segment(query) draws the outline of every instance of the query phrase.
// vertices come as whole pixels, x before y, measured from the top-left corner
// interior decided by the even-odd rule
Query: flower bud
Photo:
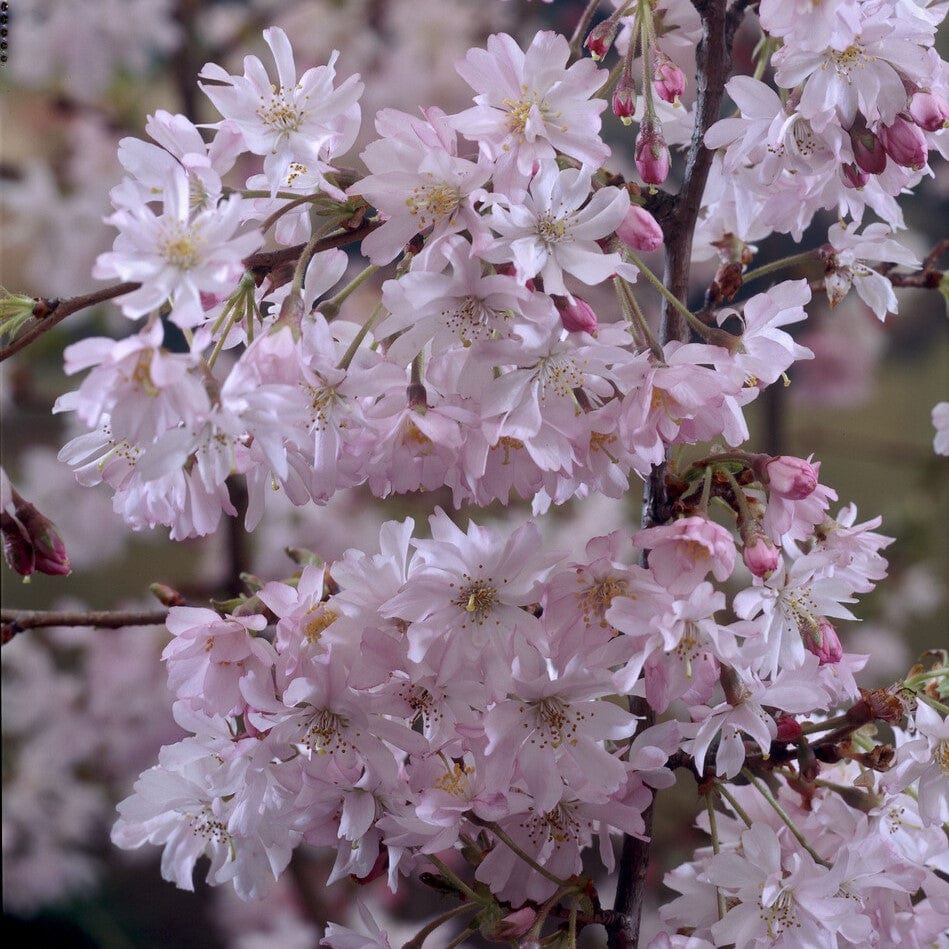
[[[771,576],[778,567],[780,562],[780,556],[773,543],[763,534],[756,534],[752,543],[745,543],[742,554],[745,565],[754,576],[766,579]]]
[[[777,730],[776,741],[789,743],[794,742],[801,738],[803,733],[801,724],[791,715],[783,714],[776,720]]]
[[[818,657],[820,665],[839,663],[843,655],[843,648],[835,629],[829,621],[822,617],[820,617],[813,631],[808,631],[803,637],[804,646],[810,652]]]
[[[537,912],[533,908],[526,906],[503,916],[488,932],[483,933],[490,941],[509,942],[527,934],[530,930],[537,918]]]
[[[644,120],[637,138],[635,148],[635,162],[638,172],[645,183],[655,185],[662,184],[667,178],[670,168],[670,153],[660,128],[649,122]]]
[[[936,132],[949,125],[949,102],[938,93],[919,91],[912,96],[909,106],[909,112],[915,123],[923,130],[929,132]]]
[[[36,570],[34,550],[25,531],[16,519],[6,513],[0,513],[0,531],[2,539],[3,556],[11,570],[24,577],[30,577]]]
[[[61,536],[53,523],[36,509],[33,505],[20,499],[21,503],[16,512],[16,517],[24,529],[33,548],[36,570],[51,575],[68,575],[72,569]]]
[[[850,163],[846,163],[841,166],[841,170],[844,180],[844,185],[849,188],[860,190],[869,182],[870,175],[859,168],[856,164]]]
[[[635,112],[636,98],[635,85],[629,69],[623,69],[612,96],[612,112],[626,125],[630,125]]]
[[[918,125],[907,121],[898,115],[891,126],[882,126],[879,130],[879,136],[888,155],[899,165],[917,170],[927,163],[928,147],[924,134]]]
[[[791,456],[775,456],[765,463],[762,479],[772,492],[788,500],[801,500],[809,496],[816,489],[818,481],[818,470],[806,460]]]
[[[849,133],[856,165],[867,174],[879,174],[885,169],[887,161],[887,153],[880,139],[861,122],[858,126],[856,123]]]
[[[654,89],[659,98],[671,104],[675,103],[684,91],[685,85],[685,76],[682,70],[669,59],[664,57],[657,62],[654,72]]]
[[[580,297],[574,295],[573,299],[561,296],[554,299],[564,327],[568,332],[585,332],[595,336],[598,326],[598,319],[591,306]]]
[[[616,230],[617,237],[628,246],[635,250],[644,251],[653,251],[662,245],[664,238],[661,228],[653,216],[645,209],[633,203],[629,209],[625,217]]]
[[[605,57],[611,47],[616,34],[617,22],[614,18],[610,18],[594,26],[588,34],[584,42],[584,46],[590,53],[593,60],[598,61]]]

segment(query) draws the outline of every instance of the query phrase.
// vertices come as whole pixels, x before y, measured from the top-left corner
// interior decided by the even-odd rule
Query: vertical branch
[[[692,0],[702,19],[702,37],[696,51],[696,123],[688,156],[682,188],[674,200],[666,224],[666,260],[664,284],[676,298],[686,302],[688,290],[692,240],[713,155],[704,145],[705,132],[718,118],[731,63],[730,50],[732,38],[747,4],[739,1],[731,14],[726,13],[727,0]],[[621,852],[614,909],[617,915],[617,925],[608,929],[608,949],[633,949],[638,945],[653,818],[653,808],[651,804],[644,815],[646,841],[625,835]],[[645,486],[641,523],[644,528],[667,522],[669,515],[665,478],[667,466],[665,461],[653,469]],[[690,330],[683,316],[668,301],[663,308],[660,339],[663,344],[675,340],[687,342]],[[654,714],[642,698],[631,700],[631,711],[642,716],[641,731],[654,723]]]

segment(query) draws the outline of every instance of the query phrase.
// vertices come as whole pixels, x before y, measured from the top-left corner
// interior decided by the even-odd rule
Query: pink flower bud
[[[26,533],[33,547],[36,570],[51,575],[68,575],[72,569],[61,536],[53,523],[36,509],[33,505],[20,499],[20,504],[17,509],[16,516]]]
[[[929,132],[936,132],[949,125],[949,102],[938,93],[919,91],[910,99],[909,112],[915,123],[923,130]]]
[[[536,920],[537,912],[533,908],[525,906],[504,916],[485,935],[493,941],[506,942],[511,941],[527,934]]]
[[[780,562],[780,556],[771,541],[761,533],[754,537],[753,543],[745,543],[742,555],[745,565],[754,576],[766,579],[771,576],[778,567]]]
[[[816,468],[806,460],[791,456],[774,456],[764,466],[764,480],[772,492],[788,500],[801,500],[809,496],[816,489],[818,481],[818,473]]]
[[[864,125],[855,125],[849,132],[856,165],[867,174],[879,174],[885,169],[887,161],[887,154],[880,139]]]
[[[584,47],[588,50],[595,61],[601,60],[607,53],[611,47],[616,33],[617,21],[611,18],[600,23],[591,29],[584,42]]]
[[[633,203],[629,209],[624,219],[617,228],[616,233],[618,238],[631,248],[641,251],[652,251],[662,245],[664,239],[663,232],[653,216],[645,209]]]
[[[667,58],[663,58],[657,64],[654,73],[654,90],[661,99],[669,103],[675,103],[684,91],[685,85],[685,76],[682,70]]]
[[[611,101],[611,105],[614,115],[622,121],[625,126],[631,124],[635,109],[635,97],[633,91],[629,90],[624,90],[617,86],[613,93]]]
[[[810,652],[818,657],[820,665],[839,663],[843,655],[843,648],[835,629],[829,621],[822,617],[817,621],[816,628],[812,631],[808,631],[803,637],[804,646]]]
[[[0,532],[2,532],[2,546],[4,558],[12,571],[26,578],[35,572],[35,556],[33,548],[25,531],[15,518],[5,512],[0,514]]]
[[[580,297],[576,296],[571,299],[566,297],[559,297],[555,300],[564,328],[570,332],[585,332],[595,336],[598,326],[598,319],[591,306]]]
[[[777,729],[777,733],[776,737],[778,742],[794,742],[801,738],[803,732],[801,726],[793,716],[784,714],[776,720]]]
[[[635,85],[630,71],[624,68],[614,90],[612,98],[612,109],[615,115],[626,125],[631,124],[635,110],[636,94]]]
[[[635,147],[635,161],[638,172],[645,183],[655,185],[662,184],[667,178],[670,168],[670,153],[660,128],[648,122],[642,123]]]
[[[858,168],[856,164],[848,163],[842,165],[841,170],[844,180],[844,186],[858,190],[862,189],[869,181],[870,175]]]
[[[917,125],[897,116],[892,125],[879,128],[879,136],[888,155],[898,164],[916,170],[927,163],[928,147],[923,131]]]

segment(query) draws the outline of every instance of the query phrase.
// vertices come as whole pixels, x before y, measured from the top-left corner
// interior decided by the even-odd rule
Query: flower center
[[[225,823],[215,817],[209,808],[205,807],[199,814],[189,817],[188,822],[194,836],[201,837],[210,842],[225,844],[231,840]]]
[[[852,74],[855,70],[862,69],[873,57],[868,56],[864,47],[856,43],[841,51],[831,50],[830,55],[835,67],[838,77],[845,80],[849,83],[853,82]]]
[[[263,96],[260,97],[260,104],[254,112],[265,126],[280,134],[285,134],[300,130],[305,114],[304,110],[298,108],[289,96],[290,91],[282,86],[278,87],[271,85],[271,95],[269,101]]]
[[[448,793],[457,798],[466,798],[469,788],[469,775],[475,771],[473,767],[465,766],[455,761],[451,771],[447,771],[434,782],[434,788]]]
[[[575,718],[571,713],[573,708],[556,697],[547,697],[533,704],[533,716],[538,737],[532,737],[528,740],[540,748],[559,748],[565,741],[573,745],[577,743],[576,735],[578,728]],[[522,714],[526,708],[521,707]]]
[[[450,216],[457,210],[461,196],[458,188],[442,182],[415,187],[405,202],[411,214],[418,219],[418,225],[420,229],[424,229]]]
[[[537,222],[537,234],[543,243],[548,248],[569,238],[567,224],[564,219],[555,219],[548,213]]]
[[[499,603],[498,590],[493,584],[493,578],[481,579],[473,581],[465,574],[465,579],[471,581],[459,593],[453,603],[465,611],[480,625],[484,623],[495,606]]]
[[[598,619],[600,628],[605,628],[609,625],[604,618],[605,613],[609,608],[615,596],[628,596],[628,583],[627,579],[608,576],[597,581],[592,585],[577,595],[579,605],[585,624],[589,627],[592,617]]]
[[[310,644],[317,644],[326,628],[332,624],[338,617],[338,612],[321,605],[311,611],[303,628],[304,636]]]
[[[456,307],[443,310],[441,316],[445,321],[447,328],[457,333],[462,345],[466,348],[470,347],[473,341],[485,338],[491,331],[490,321],[491,317],[502,316],[509,319],[508,313],[499,314],[485,305],[482,300],[471,296],[465,296]]]
[[[341,734],[349,723],[344,717],[328,710],[322,709],[315,712],[304,725],[304,731],[302,743],[309,751],[319,754],[326,754],[335,751],[345,752],[355,747]]]
[[[182,271],[190,270],[200,263],[202,244],[198,228],[186,229],[179,224],[166,229],[160,237],[158,248],[161,258],[172,267]]]

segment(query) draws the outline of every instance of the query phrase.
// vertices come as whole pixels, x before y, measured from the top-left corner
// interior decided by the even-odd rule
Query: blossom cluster
[[[738,112],[695,131],[694,57],[701,16],[688,0],[613,0],[614,12],[588,32],[585,57],[560,34],[539,31],[527,45],[498,32],[456,64],[474,99],[460,112],[379,110],[357,172],[349,155],[362,133],[363,84],[338,53],[301,72],[285,31],[265,30],[273,65],[247,55],[240,75],[208,62],[198,84],[221,118],[207,127],[161,110],[117,151],[125,177],[111,192],[114,245],[95,264],[135,331],[124,339],[86,338],[66,348],[66,372],[89,374],[55,405],[86,428],[60,451],[83,485],[108,484],[114,509],[136,531],[164,525],[176,540],[212,534],[237,509],[234,478],[246,482],[246,528],[266,523],[268,497],[280,492],[294,505],[321,504],[360,484],[377,497],[445,489],[456,507],[530,499],[535,516],[574,497],[624,497],[635,479],[662,479],[663,505],[637,533],[598,531],[576,563],[544,550],[537,525],[460,527],[439,507],[420,534],[411,519],[384,524],[375,554],[352,549],[326,564],[313,555],[296,574],[215,609],[175,605],[164,655],[178,723],[191,735],[165,748],[120,807],[112,840],[122,848],[163,845],[162,875],[189,890],[197,860],[209,857],[208,879],[247,900],[266,897],[303,843],[335,853],[330,882],[444,870],[439,854],[458,849],[514,929],[581,876],[588,848],[612,871],[614,835],[645,839],[652,797],[687,766],[716,802],[698,823],[714,842],[667,878],[680,894],[662,917],[698,945],[926,945],[946,926],[947,700],[921,666],[890,691],[863,692],[853,678],[868,658],[845,651],[837,627],[887,573],[879,517],[859,523],[855,505],[839,508],[814,459],[748,452],[745,407],[814,353],[793,337],[813,300],[807,279],[781,280],[730,305],[741,288],[783,265],[748,269],[758,240],[777,230],[799,238],[822,209],[839,212],[817,254],[831,307],[854,291],[881,321],[898,306],[888,273],[919,262],[894,236],[904,225],[895,196],[917,185],[947,141],[946,68],[934,46],[946,5],[900,0],[761,1],[757,77],[734,76],[725,87]],[[663,287],[669,309],[694,334],[656,334],[640,305],[642,284],[660,284],[641,257],[680,237],[654,189],[670,176],[672,144],[715,150],[692,252],[722,265],[699,316]],[[31,549],[32,569],[69,568],[56,539],[24,523],[29,510],[3,480],[4,535]],[[602,127],[609,108],[625,124],[639,123],[628,177],[618,174]],[[945,402],[933,411],[937,452],[946,450]],[[596,65],[614,46],[621,57],[609,103],[610,72]],[[327,945],[361,944],[339,927],[330,927]],[[388,943],[369,916],[370,946]]]
[[[877,521],[856,524],[852,505],[829,518],[831,492],[817,484],[817,468],[800,459],[754,459],[761,480],[738,492],[763,515],[739,558],[733,533],[700,513],[628,536],[619,531],[591,540],[582,563],[545,553],[532,521],[509,531],[470,523],[464,532],[439,509],[430,520],[431,539],[415,537],[412,519],[383,525],[377,554],[351,550],[330,565],[308,564],[287,582],[269,582],[231,613],[188,607],[173,608],[167,625],[174,638],[164,651],[177,721],[194,735],[165,749],[120,808],[112,839],[121,847],[163,844],[163,876],[190,890],[196,859],[208,855],[210,883],[231,883],[243,899],[264,897],[302,842],[336,851],[330,880],[388,875],[389,885],[466,840],[481,839],[475,877],[512,908],[542,902],[582,869],[581,853],[594,845],[607,868],[613,867],[612,832],[643,836],[642,815],[656,790],[674,783],[666,759],[681,746],[710,780],[734,778],[750,762],[771,756],[794,762],[806,730],[821,730],[821,709],[867,702],[852,679],[867,657],[845,653],[830,618],[853,618],[847,607],[886,573]],[[944,834],[949,785],[939,763],[948,725],[920,700],[907,732],[898,732],[895,764],[863,806],[839,798],[816,783],[817,758],[780,778],[781,794],[821,856],[801,847],[754,788],[738,789],[751,829],[729,819],[718,857],[703,855],[674,874],[670,885],[689,896],[666,909],[675,924],[707,929],[718,944],[752,945],[741,934],[764,929],[774,938],[800,927],[845,946],[866,944],[871,928],[923,941],[936,931],[943,902]],[[638,694],[667,721],[644,728],[613,697]],[[902,722],[908,705],[891,695],[855,719]],[[716,924],[714,886],[722,887],[735,908]],[[738,875],[722,854],[733,852],[749,866]],[[871,758],[853,749],[841,767]],[[726,702],[712,701],[719,681],[726,685]],[[922,887],[925,911],[911,906]],[[648,549],[648,568],[634,561]]]

